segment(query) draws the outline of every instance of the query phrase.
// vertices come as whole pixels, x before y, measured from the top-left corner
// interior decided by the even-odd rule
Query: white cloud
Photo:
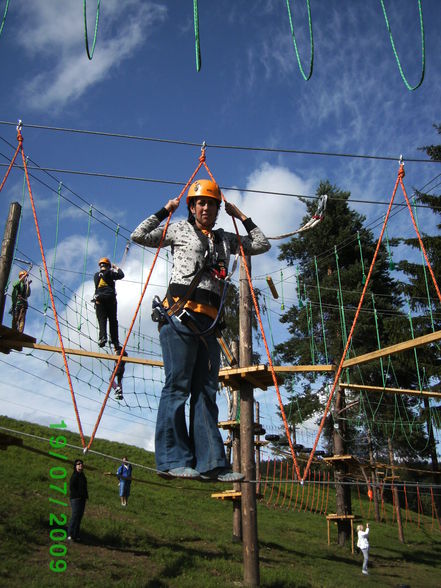
[[[39,61],[39,73],[24,85],[23,94],[29,102],[30,106],[38,110],[61,107],[80,98],[90,87],[108,78],[121,63],[132,56],[143,44],[159,22],[166,18],[167,10],[165,6],[154,2],[141,2],[137,0],[127,0],[124,4],[124,19],[121,18],[121,3],[115,0],[102,4],[95,52],[92,61],[88,60],[83,43],[84,35],[83,17],[80,3],[63,3],[62,11],[58,0],[35,0],[34,2],[22,4],[22,28],[19,41],[27,52]],[[88,28],[89,50],[92,46],[95,18],[95,14],[88,14]]]

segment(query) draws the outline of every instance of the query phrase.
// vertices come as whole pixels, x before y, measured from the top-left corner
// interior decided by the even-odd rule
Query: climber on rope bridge
[[[155,437],[155,451],[157,467],[163,477],[172,477],[230,482],[240,481],[244,476],[240,473],[233,473],[228,465],[221,435],[218,428],[218,408],[216,402],[220,361],[220,348],[215,334],[225,297],[227,274],[230,256],[239,250],[238,235],[214,228],[220,207],[222,197],[219,187],[213,180],[201,179],[191,184],[187,194],[188,219],[169,225],[162,245],[171,247],[173,258],[172,274],[165,301],[154,300],[152,319],[159,323],[160,337],[166,379],[159,404]],[[142,245],[158,247],[163,233],[160,223],[178,208],[180,200],[176,198],[168,201],[163,208],[143,221],[132,233],[131,239]],[[240,239],[246,255],[256,255],[270,250],[270,243],[260,229],[233,204],[225,202],[225,210],[231,217],[241,220],[248,235]],[[190,396],[190,421],[188,432],[185,417],[185,403]]]
[[[98,263],[100,270],[94,275],[95,293],[92,300],[95,304],[95,309],[99,327],[99,338],[98,345],[103,348],[107,342],[107,319],[109,322],[109,329],[111,342],[118,354],[122,350],[119,342],[117,314],[117,301],[116,296],[115,281],[124,278],[124,274],[122,270],[115,265],[111,263],[107,257],[102,257]]]
[[[28,307],[28,299],[31,294],[31,290],[30,285],[33,281],[28,279],[28,272],[24,270],[20,271],[18,276],[19,278],[13,285],[11,296],[12,304],[10,311],[9,311],[12,316],[12,323],[11,325],[12,329],[16,330],[20,333],[23,333],[25,324],[26,314]]]

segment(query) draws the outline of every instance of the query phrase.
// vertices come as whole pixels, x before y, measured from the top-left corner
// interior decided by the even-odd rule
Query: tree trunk
[[[334,476],[336,489],[336,505],[337,515],[352,515],[351,494],[351,490],[350,485],[344,484],[347,480],[347,464],[343,461],[336,461]],[[345,391],[337,385],[336,390],[335,412],[333,438],[334,455],[346,455],[346,420],[340,417],[341,412],[345,407]],[[351,526],[349,520],[337,520],[338,530],[338,544],[341,546],[345,545],[346,540],[351,540]]]

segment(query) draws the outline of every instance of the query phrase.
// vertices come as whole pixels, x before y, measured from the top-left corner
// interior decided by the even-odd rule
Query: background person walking
[[[363,555],[363,559],[362,572],[363,574],[368,575],[368,570],[369,546],[369,542],[368,538],[369,532],[369,523],[366,523],[366,531],[362,525],[357,525],[357,531],[358,537],[357,546],[361,551]]]
[[[122,463],[117,471],[117,475],[119,482],[121,505],[125,507],[127,504],[130,494],[132,471],[132,465],[128,461],[127,457],[125,455],[122,459]]]

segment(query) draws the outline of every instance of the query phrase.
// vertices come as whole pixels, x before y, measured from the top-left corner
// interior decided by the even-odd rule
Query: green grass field
[[[32,588],[51,587],[145,587],[214,588],[243,585],[242,546],[232,542],[232,503],[211,499],[211,492],[230,488],[219,484],[202,484],[197,482],[163,481],[150,471],[135,467],[131,495],[127,509],[120,506],[116,477],[105,473],[115,473],[119,462],[90,453],[84,458],[90,496],[83,521],[81,543],[57,542],[67,546],[66,557],[53,558],[48,550],[56,543],[50,539],[50,514],[70,516],[70,508],[48,502],[50,497],[64,501],[65,497],[49,488],[51,483],[62,485],[63,480],[51,480],[49,473],[52,467],[67,467],[67,482],[72,470],[71,463],[49,456],[50,445],[47,441],[16,435],[24,444],[0,451],[1,468],[0,519],[0,586]],[[261,587],[316,587],[403,586],[435,588],[441,586],[441,533],[430,517],[424,517],[419,527],[414,523],[406,523],[404,529],[406,541],[404,545],[398,541],[396,525],[391,522],[378,524],[371,520],[370,576],[361,575],[361,555],[352,555],[350,546],[327,545],[327,524],[323,515],[271,507],[261,503],[258,508],[258,525]],[[135,447],[96,439],[91,449],[120,458],[124,453],[133,462],[154,468],[154,455]],[[53,429],[0,417],[0,426],[47,438],[55,434]],[[50,570],[50,561],[64,559],[67,564],[66,571],[58,573]],[[70,459],[83,456],[79,450],[66,448],[56,450]],[[68,444],[80,445],[78,435],[66,432]],[[353,498],[354,514],[360,515],[358,497]],[[331,491],[328,512],[334,512],[333,495]],[[332,539],[336,542],[336,528],[332,526]],[[363,502],[364,512],[368,510],[367,503]]]

